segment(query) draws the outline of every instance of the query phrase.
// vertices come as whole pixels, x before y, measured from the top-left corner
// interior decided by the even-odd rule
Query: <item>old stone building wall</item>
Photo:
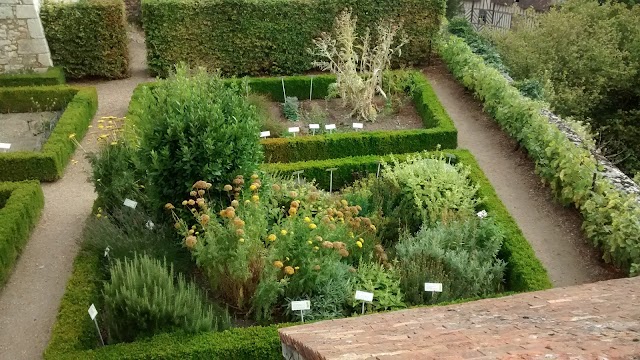
[[[42,71],[52,65],[50,53],[39,16],[40,0],[0,0],[0,74],[29,70]]]

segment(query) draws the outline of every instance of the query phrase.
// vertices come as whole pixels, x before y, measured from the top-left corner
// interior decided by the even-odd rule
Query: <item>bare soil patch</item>
[[[322,133],[325,124],[335,124],[338,132],[345,132],[354,131],[352,124],[356,122],[363,123],[363,129],[357,131],[386,131],[416,129],[423,129],[424,125],[412,102],[409,98],[403,98],[400,103],[395,103],[392,107],[386,106],[384,98],[377,98],[376,103],[377,108],[381,110],[374,123],[350,116],[350,108],[343,106],[341,99],[335,99],[303,100],[299,102],[299,121],[291,121],[285,118],[282,103],[270,101],[268,103],[270,118],[281,128],[283,133],[287,133],[287,127],[300,127],[300,134],[306,135],[311,133],[308,124],[320,124]]]
[[[61,112],[37,112],[33,113],[18,113],[0,114],[0,142],[12,144],[9,151],[39,151],[54,128],[60,116]]]

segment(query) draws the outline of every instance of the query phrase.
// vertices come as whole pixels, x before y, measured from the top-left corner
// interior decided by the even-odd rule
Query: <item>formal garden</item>
[[[549,275],[470,151],[458,148],[458,131],[420,66],[437,58],[483,104],[484,110],[524,149],[559,202],[579,209],[586,235],[606,261],[630,276],[640,273],[640,204],[637,195],[623,191],[602,173],[589,127],[579,121],[566,121],[572,132],[580,134],[586,145],[578,146],[543,115],[549,102],[565,116],[578,116],[574,109],[596,97],[568,97],[569,89],[543,87],[542,82],[555,80],[508,55],[522,35],[480,34],[462,19],[445,20],[445,1],[301,2],[226,0],[221,1],[143,0],[137,9],[127,2],[128,17],[143,24],[147,43],[147,64],[156,81],[140,83],[134,91],[125,117],[101,117],[91,126],[98,102],[95,88],[66,84],[63,72],[71,79],[94,77],[117,79],[128,76],[124,3],[92,0],[75,4],[44,4],[41,16],[57,68],[42,74],[0,75],[0,120],[14,125],[0,129],[0,143],[38,144],[29,148],[0,148],[0,286],[6,281],[39,216],[45,200],[39,182],[58,181],[76,150],[90,159],[90,180],[98,196],[88,219],[44,357],[48,359],[162,359],[179,358],[282,359],[278,329],[304,322],[327,320],[416,307],[447,304],[551,288]],[[70,47],[73,22],[90,34],[75,51]],[[638,163],[631,151],[622,163],[630,174]],[[634,118],[633,108],[617,114],[624,127]],[[96,142],[95,151],[81,147],[85,136]],[[605,127],[602,133],[613,137],[620,128]],[[514,81],[506,76],[507,66],[518,74]]]

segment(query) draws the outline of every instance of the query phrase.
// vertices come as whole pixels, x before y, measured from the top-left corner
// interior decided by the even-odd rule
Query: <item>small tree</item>
[[[376,46],[372,46],[372,41],[369,29],[366,29],[360,42],[356,30],[357,17],[351,15],[351,11],[345,10],[336,17],[333,34],[323,33],[320,38],[314,40],[315,49],[309,52],[324,60],[314,61],[313,65],[318,67],[324,71],[330,71],[336,75],[336,82],[333,89],[342,99],[345,106],[349,106],[352,110],[351,115],[355,115],[374,122],[378,111],[374,103],[374,98],[377,93],[387,98],[381,87],[383,71],[390,66],[391,56],[395,53],[400,54],[401,48],[407,41],[403,38],[394,47],[394,39],[401,25],[394,25],[387,21],[382,22],[378,25]]]

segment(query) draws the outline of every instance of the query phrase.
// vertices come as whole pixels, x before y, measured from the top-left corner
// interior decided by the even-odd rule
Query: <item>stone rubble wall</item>
[[[31,70],[38,71],[43,71],[52,65],[50,53],[39,15],[40,0],[0,0],[0,74]]]
[[[638,194],[637,200],[640,204],[640,186],[633,181],[634,180],[625,174],[597,150],[590,151],[597,161],[600,168],[599,173],[620,191],[631,194]],[[572,142],[577,146],[582,148],[586,148],[584,141],[562,118],[548,110],[544,109],[541,113],[544,117],[548,119],[549,123],[553,124]],[[509,83],[515,82],[509,75],[502,73]]]

